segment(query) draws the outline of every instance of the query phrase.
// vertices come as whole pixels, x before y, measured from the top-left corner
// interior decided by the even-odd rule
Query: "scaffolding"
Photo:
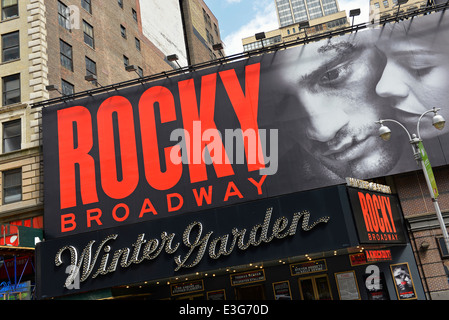
[[[0,279],[0,300],[31,300],[34,296],[34,285],[31,285],[31,281],[22,281],[26,272],[30,267],[34,275],[35,273],[35,266],[34,262],[35,250],[34,248],[29,248],[9,246],[0,246],[0,274],[4,279]]]

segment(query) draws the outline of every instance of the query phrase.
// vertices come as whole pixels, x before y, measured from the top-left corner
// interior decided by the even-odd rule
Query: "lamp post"
[[[423,145],[419,130],[421,119],[426,115],[432,112],[434,113],[432,123],[435,128],[439,130],[443,129],[445,125],[445,119],[437,113],[441,108],[434,108],[423,113],[420,117],[417,124],[417,134],[412,134],[398,121],[391,119],[380,120],[375,123],[380,124],[379,135],[384,141],[388,141],[391,137],[391,130],[383,124],[386,122],[392,122],[397,124],[403,128],[406,132],[413,150],[415,160],[419,162],[423,171],[430,195],[435,208],[437,217],[444,239],[447,251],[449,252],[449,238],[438,202],[438,192],[433,174],[432,169]]]

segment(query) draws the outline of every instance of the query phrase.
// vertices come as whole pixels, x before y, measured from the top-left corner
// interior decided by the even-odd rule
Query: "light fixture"
[[[361,12],[360,8],[358,8],[356,9],[350,10],[349,15],[350,17],[359,16]]]
[[[171,55],[166,56],[166,59],[170,62],[175,62],[178,66],[180,69],[181,67],[178,62],[179,58],[177,54],[173,54]]]
[[[48,85],[44,87],[46,88],[45,89],[50,92],[50,91],[54,91],[58,92],[61,96],[65,96],[65,94],[61,92],[57,86],[55,85]]]
[[[213,50],[218,51],[223,49],[223,47],[222,43],[217,43],[212,46]]]
[[[85,76],[85,80],[90,82],[97,81],[97,77],[95,75],[91,74]]]
[[[308,37],[306,28],[310,27],[310,24],[308,20],[300,22],[299,21],[298,26],[299,30],[304,29],[305,36],[306,40]]]
[[[445,127],[445,121],[444,117],[440,115],[435,112],[435,114],[432,121],[432,124],[436,129],[441,130]]]
[[[382,122],[392,122],[397,124],[404,129],[409,138],[409,142],[412,146],[413,154],[415,159],[421,167],[423,173],[425,177],[426,182],[436,213],[436,214],[445,243],[447,251],[449,248],[449,235],[446,228],[445,222],[444,222],[438,202],[438,196],[439,196],[435,180],[431,181],[430,176],[433,176],[432,169],[428,161],[424,161],[423,157],[426,153],[422,141],[420,133],[420,122],[424,116],[430,113],[434,112],[432,123],[435,128],[439,130],[443,129],[445,124],[444,118],[440,115],[438,115],[439,108],[433,108],[422,113],[417,122],[416,129],[417,134],[411,134],[403,124],[396,120],[392,119],[387,119],[376,121],[377,124],[380,124],[379,133],[380,137],[384,140],[389,140],[391,136],[391,132],[389,128],[384,126]],[[398,3],[405,3],[404,0]]]
[[[420,245],[420,250],[423,251],[427,251],[430,245],[427,241],[423,241]]]
[[[349,16],[352,17],[352,27],[354,24],[354,18],[355,16],[359,16],[361,12],[360,8],[355,9],[351,10],[350,9]]]
[[[262,40],[266,38],[265,32],[260,32],[255,34],[255,39],[258,40]]]
[[[139,77],[140,79],[142,76],[138,71],[138,67],[135,65],[129,65],[125,67],[125,70],[128,72],[135,72]]]
[[[168,61],[173,62],[179,60],[178,56],[176,55],[178,54],[171,54],[173,55],[169,55],[166,57]]]
[[[385,141],[389,141],[391,137],[391,130],[386,126],[381,123],[381,127],[379,129],[379,136]]]
[[[93,74],[90,74],[85,76],[85,80],[94,84],[97,86],[104,87],[98,82],[97,77],[97,76]]]
[[[48,91],[59,91],[58,87],[55,85],[48,85],[44,88]]]

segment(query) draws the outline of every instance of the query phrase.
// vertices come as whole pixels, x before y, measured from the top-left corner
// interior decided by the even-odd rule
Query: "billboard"
[[[418,170],[405,133],[399,126],[389,125],[394,134],[388,143],[378,138],[378,125],[374,122],[380,119],[396,119],[415,134],[419,115],[434,107],[442,107],[441,114],[448,118],[449,40],[447,12],[439,12],[430,15],[271,53],[178,76],[64,103],[58,106],[43,108],[43,123],[45,210],[45,230],[47,239],[163,218],[306,190],[344,183],[346,177],[365,179]],[[449,156],[449,137],[447,129],[440,132],[431,127],[431,117],[424,117],[421,122],[421,135],[433,167],[445,165]]]
[[[360,244],[406,244],[406,240],[405,233],[403,229],[402,212],[400,206],[398,197],[394,195],[353,188],[348,188],[348,193],[359,238]]]

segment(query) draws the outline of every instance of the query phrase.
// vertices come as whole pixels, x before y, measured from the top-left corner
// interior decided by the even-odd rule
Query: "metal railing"
[[[326,32],[307,37],[308,38],[297,39],[286,42],[244,52],[213,60],[168,71],[164,71],[160,73],[105,86],[76,93],[33,103],[31,108],[43,107],[90,96],[110,91],[158,80],[165,78],[197,71],[203,69],[227,63],[246,59],[263,54],[280,50],[295,46],[301,45],[320,40],[359,31],[374,25],[372,21],[363,23]],[[395,14],[382,17],[374,23],[381,25],[392,22],[396,22],[412,18],[420,15],[429,14],[433,12],[444,11],[449,7],[449,0],[445,3],[435,5],[427,6],[410,10],[399,11]]]

